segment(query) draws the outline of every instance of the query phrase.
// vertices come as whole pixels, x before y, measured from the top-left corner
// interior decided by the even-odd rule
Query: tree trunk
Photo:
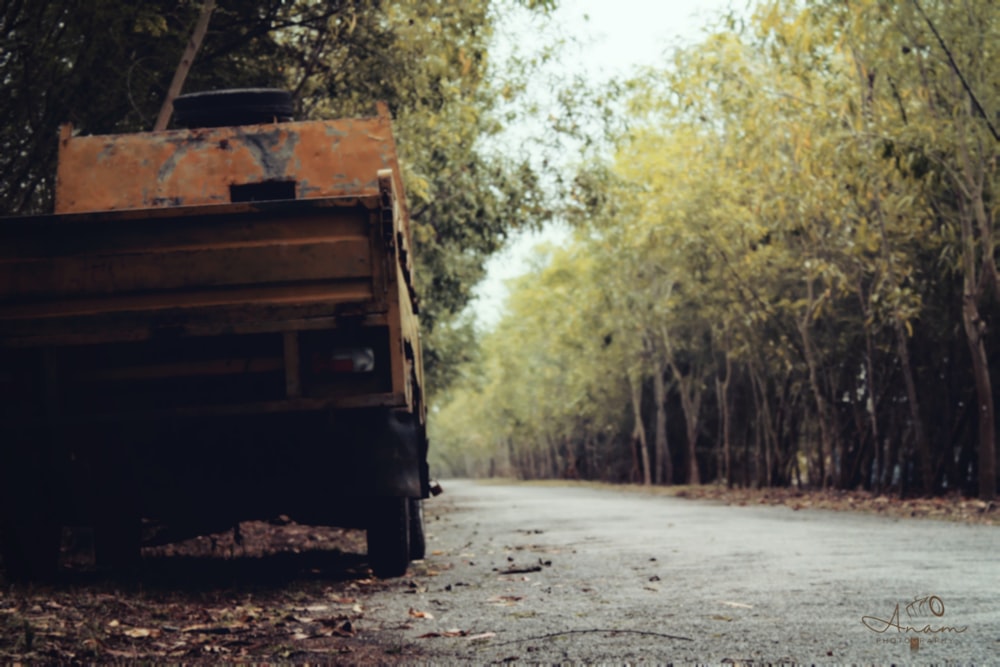
[[[728,351],[725,356],[725,376],[723,380],[716,379],[722,433],[721,434],[722,447],[721,476],[726,482],[727,486],[731,486],[731,414],[729,396],[729,387],[731,383],[732,369],[732,361]]]
[[[977,420],[979,427],[978,460],[979,484],[979,498],[988,501],[996,499],[997,481],[995,416],[988,356],[984,339],[986,324],[980,316],[979,303],[988,286],[992,298],[1000,299],[1000,283],[998,279],[994,248],[992,220],[986,210],[984,199],[985,168],[982,161],[974,162],[967,145],[961,144],[965,188],[960,187],[958,195],[962,237],[963,285],[963,324],[970,350],[977,401]],[[995,164],[995,157],[990,160]]]
[[[177,68],[162,105],[153,131],[161,131],[166,129],[173,111],[173,102],[180,93],[198,51],[204,39],[216,2],[215,0],[204,0],[200,15]]]
[[[767,453],[768,468],[765,472],[764,485],[770,487],[774,483],[773,472],[774,468],[772,461],[776,461],[779,466],[786,457],[781,453],[778,431],[780,426],[774,417],[767,391],[767,383],[765,374],[758,369],[757,364],[753,363],[749,365],[749,378],[757,415],[755,419],[759,425],[759,433],[755,438],[755,448],[763,447]]]
[[[695,382],[691,375],[685,376],[680,373],[678,368],[671,359],[670,366],[677,380],[685,420],[687,447],[688,471],[687,484],[701,484],[700,472],[696,454],[696,447],[699,423],[699,417],[702,394],[701,390],[695,386]]]
[[[866,463],[869,458],[864,451],[859,453],[862,463],[862,483],[864,488],[870,490],[873,485],[873,480],[879,479],[881,465],[881,450],[879,446],[879,431],[876,400],[874,368],[874,343],[870,327],[865,326],[865,363],[866,379],[865,386],[867,395],[865,411],[869,419],[869,425],[872,439],[871,451],[875,466],[874,472]],[[862,311],[867,321],[873,317],[868,299],[863,295],[864,289],[859,278],[858,295]]]
[[[933,473],[930,446],[923,423],[910,356],[905,324],[895,307],[892,314],[897,350],[907,395],[909,414],[913,426],[922,486],[922,492],[926,494],[931,492],[933,483]],[[895,270],[891,252],[884,212],[880,203],[881,199],[880,188],[876,187],[874,191],[873,204],[878,222],[881,240],[881,252],[887,268],[887,278],[891,284],[896,285]]]
[[[798,323],[799,332],[803,343],[803,351],[807,365],[810,388],[814,398],[820,439],[818,450],[817,465],[821,488],[827,489],[826,459],[831,447],[830,426],[828,422],[828,412],[825,397],[820,386],[818,365],[814,348],[811,339],[811,313],[807,312]],[[809,299],[812,305],[813,285],[811,279],[808,284]]]
[[[676,381],[684,415],[686,431],[688,468],[687,484],[701,484],[699,467],[696,454],[696,446],[699,423],[699,417],[702,395],[702,388],[698,380],[697,365],[693,366],[692,370],[686,376],[681,372],[675,361],[668,331],[663,327],[660,332],[661,338],[666,354],[666,361]]]
[[[979,498],[988,501],[994,500],[996,496],[996,455],[995,416],[988,356],[983,338],[985,324],[981,319],[976,301],[975,291],[968,289],[971,276],[966,272],[966,293],[963,298],[963,321],[971,356],[976,393],[977,414],[976,415],[979,428],[978,461],[979,483]]]
[[[666,385],[665,383],[663,369],[659,369],[654,375],[654,396],[656,404],[655,439],[655,450],[657,462],[655,480],[656,484],[673,484],[672,460],[668,442],[667,429]]]
[[[632,437],[634,443],[638,446],[642,470],[643,484],[648,486],[652,484],[649,453],[645,427],[643,423],[641,411],[642,393],[642,382],[641,377],[630,375],[631,396],[633,408],[633,414],[635,423]]]

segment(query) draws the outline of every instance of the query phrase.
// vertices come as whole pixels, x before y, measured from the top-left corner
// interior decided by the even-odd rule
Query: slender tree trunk
[[[569,479],[579,479],[580,475],[577,465],[577,451],[572,439],[567,436],[563,438],[565,463],[562,474],[563,477]]]
[[[588,461],[587,479],[593,479],[598,478],[598,471],[600,468],[598,461],[597,454],[598,444],[595,442],[593,436],[588,435],[587,447]]]
[[[756,440],[756,447],[763,447],[767,453],[768,468],[765,472],[764,484],[769,487],[774,483],[772,472],[772,459],[777,460],[778,464],[785,458],[781,451],[778,433],[780,426],[775,419],[767,392],[767,381],[763,373],[759,371],[756,364],[750,364],[749,373],[751,388],[753,392],[757,414],[756,419],[760,426],[760,433]]]
[[[967,145],[963,143],[960,148],[966,187],[960,189],[959,195],[963,253],[963,322],[971,355],[977,398],[977,419],[979,427],[978,466],[980,499],[990,501],[996,498],[997,485],[996,448],[996,422],[988,356],[984,339],[986,324],[980,315],[979,303],[988,287],[993,299],[1000,299],[1000,279],[998,279],[993,234],[993,222],[986,210],[984,195],[985,170],[981,162],[975,163]],[[973,224],[973,218],[979,231],[978,240]],[[977,272],[977,259],[981,264]]]
[[[166,129],[173,111],[173,102],[180,93],[198,51],[204,39],[217,0],[204,0],[199,18],[176,70],[154,127],[154,131],[161,131]]]
[[[652,484],[649,453],[645,427],[643,423],[641,411],[642,395],[642,382],[641,377],[630,374],[631,397],[633,409],[634,427],[632,438],[634,443],[638,446],[642,469],[643,484],[648,486]]]
[[[869,426],[871,434],[872,449],[875,461],[875,471],[866,466],[862,471],[864,488],[869,489],[872,485],[872,479],[877,480],[880,473],[881,455],[881,450],[879,446],[879,431],[877,413],[875,386],[874,353],[874,342],[870,327],[864,326],[866,349],[865,362],[866,380],[865,384],[867,396],[865,410],[869,418]],[[859,277],[858,295],[866,322],[872,318],[871,309],[863,293],[864,289]],[[867,457],[862,455],[862,461],[867,461]]]
[[[702,389],[697,378],[699,374],[694,368],[686,376],[681,372],[675,361],[668,331],[664,326],[660,333],[666,356],[667,363],[676,381],[684,415],[687,446],[687,483],[700,485],[701,481],[696,449],[702,394]]]
[[[929,493],[933,485],[933,475],[931,449],[923,423],[923,417],[920,407],[912,365],[910,359],[908,338],[903,321],[898,311],[894,307],[892,315],[897,351],[906,390],[910,417],[913,427],[922,484],[922,493]],[[895,285],[895,269],[892,257],[885,220],[885,215],[880,202],[881,194],[877,185],[874,190],[873,204],[878,222],[881,239],[881,253],[886,264],[887,278],[891,285]]]
[[[685,376],[681,374],[675,364],[671,361],[671,368],[676,377],[684,414],[687,445],[688,473],[687,484],[701,484],[700,471],[696,451],[702,393],[700,389],[694,386],[695,380],[691,375]]]
[[[978,291],[974,281],[974,269],[967,268],[965,272],[963,303],[963,321],[971,356],[976,393],[977,419],[979,430],[978,461],[979,483],[979,496],[982,500],[993,501],[996,496],[996,444],[994,403],[990,375],[989,360],[983,339],[986,326],[981,318],[978,307]],[[964,253],[966,264],[974,261],[970,256],[975,252],[971,242],[967,242]],[[963,214],[963,227],[972,225]]]
[[[656,484],[673,484],[673,478],[672,462],[667,433],[666,385],[662,367],[654,375],[654,396],[656,404],[655,431],[655,450],[657,463],[655,480]]]
[[[701,484],[700,468],[697,458],[697,445],[701,396],[699,391],[692,401],[688,401],[690,404],[690,412],[685,410],[686,418],[688,448],[689,470],[689,484]]]
[[[716,396],[716,400],[719,407],[719,421],[718,421],[715,446],[715,456],[717,472],[716,476],[718,480],[726,480],[726,475],[725,447],[723,443],[725,426],[724,423],[726,419],[723,403],[723,398],[724,392],[722,386],[722,382],[719,377],[715,377],[714,381]]]
[[[767,439],[767,430],[773,425],[769,423],[770,419],[766,406],[766,400],[758,386],[754,364],[750,364],[748,375],[750,389],[754,407],[753,430],[753,438],[754,448],[766,447]],[[727,484],[731,489],[732,485],[730,480]]]
[[[818,364],[811,338],[811,327],[813,296],[813,283],[810,278],[807,286],[810,309],[798,323],[799,332],[803,343],[803,349],[807,365],[810,388],[813,395],[816,409],[819,434],[819,439],[817,463],[820,484],[823,489],[827,488],[826,459],[830,450],[830,425],[828,421],[828,412],[825,398],[820,384]]]
[[[716,379],[721,425],[722,456],[721,467],[721,475],[726,481],[727,485],[731,486],[731,415],[729,395],[729,388],[731,383],[732,369],[732,362],[731,355],[727,352],[725,356],[725,375],[722,380]]]
[[[561,445],[559,438],[553,438],[549,440],[550,448],[550,457],[552,462],[551,473],[551,478],[558,478],[562,476],[562,471],[566,468]]]

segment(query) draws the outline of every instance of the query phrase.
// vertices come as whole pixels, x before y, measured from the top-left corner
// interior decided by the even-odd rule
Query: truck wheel
[[[0,549],[2,553],[4,569],[9,580],[18,581],[47,580],[54,577],[58,569],[61,535],[61,527],[51,522],[18,520],[4,523],[0,528]]]
[[[421,560],[425,558],[426,554],[426,545],[424,529],[423,511],[422,500],[418,498],[410,498],[409,515],[409,524],[410,556],[411,560]]]
[[[369,563],[375,575],[381,578],[401,577],[406,572],[410,558],[410,541],[409,498],[391,498],[379,498],[374,501],[369,525],[367,531],[367,542]]]
[[[139,518],[127,517],[119,517],[118,519],[97,524],[94,528],[94,535],[95,541],[94,548],[96,565],[100,569],[126,575],[135,573],[139,568],[141,557],[141,524]]]

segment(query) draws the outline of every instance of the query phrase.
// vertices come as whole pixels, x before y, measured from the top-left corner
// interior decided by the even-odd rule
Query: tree
[[[991,326],[999,302],[995,231],[997,180],[995,119],[1000,81],[991,63],[1000,22],[996,3],[863,0],[857,2],[770,0],[758,3],[745,25],[731,18],[700,43],[677,52],[669,68],[649,71],[617,90],[628,93],[615,142],[587,156],[566,214],[577,232],[565,255],[574,259],[573,295],[568,302],[539,297],[551,269],[567,267],[560,252],[515,286],[509,314],[496,331],[513,334],[515,324],[554,333],[571,320],[579,327],[572,337],[514,335],[523,354],[503,357],[504,377],[527,384],[537,380],[515,360],[528,357],[559,370],[526,405],[504,404],[525,442],[543,442],[557,422],[560,436],[595,442],[648,479],[671,482],[670,464],[683,462],[686,478],[749,484],[794,484],[933,494],[957,489],[989,499],[996,493],[994,386],[1000,332]],[[614,377],[616,405],[604,407],[598,432],[593,413],[575,419],[559,402],[570,372],[576,388]],[[604,355],[576,344],[604,338]],[[671,452],[668,443],[684,440],[685,452]]]

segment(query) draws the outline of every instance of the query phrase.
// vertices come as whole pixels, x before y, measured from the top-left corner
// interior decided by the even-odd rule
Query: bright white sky
[[[669,54],[675,47],[696,42],[703,36],[705,27],[721,13],[731,7],[739,11],[746,11],[747,0],[562,0],[554,18],[566,33],[576,36],[585,47],[564,65],[568,77],[581,72],[594,83],[627,75],[636,67],[655,66],[666,62]],[[506,281],[525,272],[532,248],[542,242],[559,242],[567,237],[564,231],[549,229],[540,233],[526,234],[512,240],[507,249],[490,260],[487,277],[476,290],[477,297],[473,307],[479,325],[487,329],[500,320],[507,292]],[[541,42],[541,37],[530,34],[530,27],[519,25],[512,41],[523,45]]]

